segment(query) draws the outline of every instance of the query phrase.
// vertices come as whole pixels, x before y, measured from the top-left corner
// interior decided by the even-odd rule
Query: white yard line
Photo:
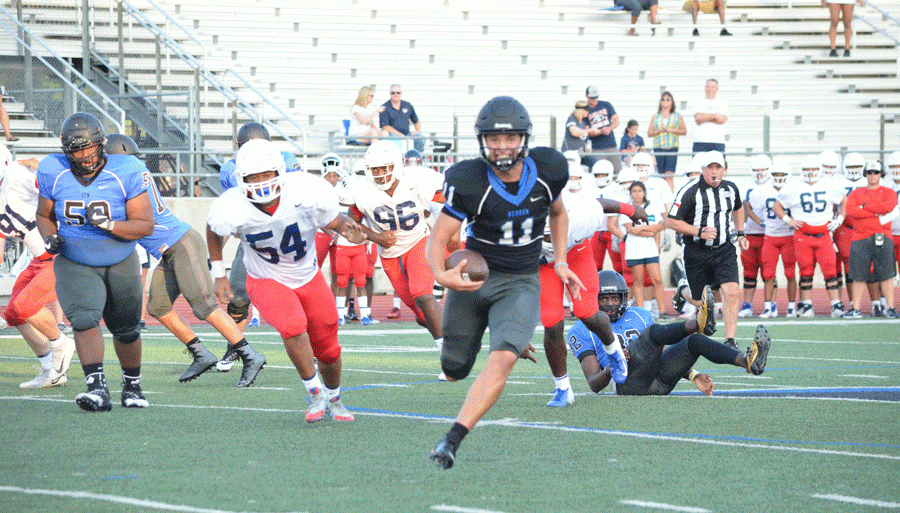
[[[632,500],[622,500],[618,503],[625,505],[629,505],[641,507],[650,508],[657,510],[673,511],[691,513],[707,513],[710,511],[702,508],[684,506],[680,506],[661,503]]]
[[[893,509],[900,509],[900,503],[857,498],[855,497],[831,494],[814,494],[810,496],[819,499],[834,501],[857,505],[870,506]]]
[[[453,513],[505,513],[501,511],[464,507],[452,505],[441,504],[439,505],[434,505],[429,508],[431,511],[435,511]]]

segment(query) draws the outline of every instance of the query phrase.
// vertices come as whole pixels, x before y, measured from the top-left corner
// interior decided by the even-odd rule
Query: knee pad
[[[99,315],[95,318],[89,312],[76,310],[65,314],[68,318],[74,331],[85,331],[99,326],[100,320],[100,312],[95,312]]]
[[[238,305],[233,302],[229,302],[227,306],[227,312],[230,317],[237,323],[243,322],[249,315],[249,302],[245,305],[241,306]]]
[[[341,355],[341,348],[339,344],[335,344],[323,350],[319,350],[315,351],[315,356],[317,360],[327,365],[332,363],[336,361]]]
[[[811,290],[812,288],[813,278],[811,277],[807,277],[801,276],[799,282],[799,288],[802,290]]]
[[[745,277],[744,280],[743,288],[746,289],[755,289],[757,286],[757,281],[756,277],[752,277],[752,278]]]
[[[135,326],[133,329],[124,333],[114,333],[113,336],[116,340],[125,345],[133,343],[140,338],[140,331],[138,326]]]
[[[839,286],[836,276],[832,278],[826,279],[825,283],[826,287],[825,285],[826,290],[836,290],[840,287]]]
[[[441,356],[441,363],[442,371],[449,377],[456,380],[461,380],[466,378],[469,374],[475,363],[475,354],[471,358],[464,362],[451,359],[445,356]]]
[[[843,274],[839,272],[838,273],[835,277],[837,288],[839,288],[843,286]]]

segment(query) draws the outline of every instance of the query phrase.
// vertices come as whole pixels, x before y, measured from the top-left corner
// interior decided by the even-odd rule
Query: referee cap
[[[720,152],[716,150],[713,150],[706,153],[706,157],[704,167],[706,167],[714,163],[719,164],[722,168],[726,167],[725,162],[724,155]]]

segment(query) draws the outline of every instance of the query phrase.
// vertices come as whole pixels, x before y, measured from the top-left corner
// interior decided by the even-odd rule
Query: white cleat
[[[54,371],[58,374],[66,374],[70,367],[71,361],[75,353],[76,349],[74,341],[63,333],[60,339],[56,344],[51,343],[51,349],[53,353],[52,366]]]
[[[66,375],[57,373],[52,369],[44,369],[33,379],[27,382],[21,383],[19,386],[24,389],[45,388],[64,385],[67,383],[67,379]]]

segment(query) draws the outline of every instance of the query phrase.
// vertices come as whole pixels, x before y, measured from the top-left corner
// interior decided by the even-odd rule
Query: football
[[[464,259],[467,261],[461,272],[463,278],[469,281],[484,281],[488,277],[489,271],[488,266],[484,258],[478,253],[474,251],[465,249],[460,249],[450,254],[446,261],[446,267],[449,269],[455,267]]]

